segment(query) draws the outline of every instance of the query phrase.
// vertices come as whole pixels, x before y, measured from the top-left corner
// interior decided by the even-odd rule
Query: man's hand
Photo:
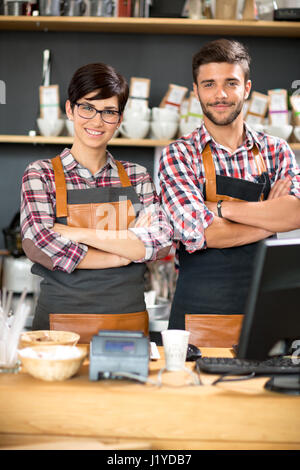
[[[206,201],[205,200],[205,204],[208,209],[212,212],[213,212],[215,216],[218,216],[217,208],[217,204],[216,202]]]
[[[281,179],[275,182],[273,186],[270,191],[267,199],[269,200],[289,195],[291,186],[291,180],[288,178],[284,178],[286,179]]]
[[[281,197],[283,197],[289,195],[291,186],[291,180],[287,178],[276,181],[271,189],[268,196],[267,200],[275,199]],[[205,201],[205,204],[208,209],[212,212],[213,212],[215,216],[218,216],[217,206],[217,202]],[[239,202],[237,201],[231,201],[234,202]]]

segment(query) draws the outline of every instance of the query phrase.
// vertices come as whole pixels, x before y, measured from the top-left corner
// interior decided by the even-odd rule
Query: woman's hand
[[[119,267],[126,266],[131,263],[131,260],[117,255],[99,250],[89,247],[86,255],[77,266],[77,269],[102,269],[115,268]]]
[[[63,224],[55,223],[52,229],[54,231],[58,233],[63,237],[73,241],[73,242],[80,243],[82,239],[82,231],[83,229],[79,227],[71,227]]]

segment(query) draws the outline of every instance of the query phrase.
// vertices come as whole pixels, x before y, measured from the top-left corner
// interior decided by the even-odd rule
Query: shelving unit
[[[141,18],[87,17],[83,16],[77,17],[69,17],[39,16],[35,17],[25,16],[0,16],[0,30],[44,31],[62,31],[97,32],[157,34],[176,34],[221,35],[258,36],[285,37],[300,37],[300,22],[266,21],[216,20],[196,20],[181,18]]]
[[[100,32],[143,34],[156,34],[209,35],[220,35],[257,36],[274,37],[300,37],[300,22],[226,20],[195,20],[183,18],[142,18],[112,17],[88,17],[82,16],[78,17],[50,16],[4,16],[0,17],[0,30],[23,31],[29,31]],[[72,144],[72,137],[65,136],[52,137],[17,135],[0,135],[0,143],[39,144]],[[110,141],[110,145],[119,146],[159,147],[168,145],[170,140],[136,139],[115,138]],[[300,143],[291,143],[293,150],[300,151]]]

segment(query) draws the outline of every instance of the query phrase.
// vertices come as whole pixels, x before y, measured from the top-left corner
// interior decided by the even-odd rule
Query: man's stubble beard
[[[198,96],[201,105],[203,114],[214,124],[218,126],[226,126],[231,124],[239,116],[243,109],[244,101],[245,100],[241,100],[238,104],[236,108],[231,112],[229,116],[225,117],[222,121],[221,119],[217,120],[213,114],[207,108],[201,101],[199,97]],[[229,104],[227,103],[217,102],[219,103],[214,103],[214,105],[219,104]]]

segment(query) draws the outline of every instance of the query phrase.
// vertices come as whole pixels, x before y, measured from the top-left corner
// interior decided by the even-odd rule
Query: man
[[[179,274],[170,317],[169,328],[185,328],[185,314],[243,314],[258,241],[278,233],[300,228],[300,172],[290,147],[282,139],[255,132],[243,121],[243,104],[250,94],[251,84],[249,77],[250,56],[244,46],[238,42],[220,39],[207,44],[193,58],[194,91],[198,96],[203,112],[203,124],[188,136],[181,137],[163,150],[160,166],[161,201],[174,230],[174,239],[177,245],[176,256],[179,267]]]

